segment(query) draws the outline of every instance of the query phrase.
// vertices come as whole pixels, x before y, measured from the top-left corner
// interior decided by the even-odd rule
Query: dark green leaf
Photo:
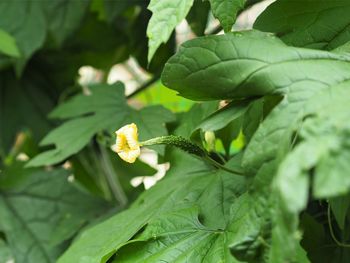
[[[90,4],[90,0],[84,0],[80,1],[72,0],[57,0],[55,1],[51,1],[43,2],[43,6],[46,12],[48,20],[48,28],[49,32],[57,45],[59,46],[79,28],[87,11]]]
[[[217,17],[225,31],[226,32],[230,32],[236,20],[237,13],[242,9],[243,9],[245,4],[246,0],[209,0],[214,17]]]
[[[13,253],[16,262],[21,263],[53,262],[62,250],[61,243],[70,238],[89,220],[93,218],[103,211],[106,207],[102,201],[80,192],[67,179],[68,175],[66,171],[61,170],[57,170],[49,172],[36,170],[22,170],[20,174],[7,173],[5,169],[2,179],[0,195],[0,202],[1,218],[0,227],[6,235],[9,247]],[[15,184],[8,184],[7,179],[12,177],[17,177]]]
[[[143,140],[163,135],[167,133],[164,123],[173,120],[173,116],[170,112],[159,106],[146,107],[140,111],[136,111],[128,106],[125,99],[123,85],[119,83],[112,85],[106,85],[102,84],[91,87],[91,95],[77,95],[67,102],[59,106],[51,113],[51,117],[66,119],[70,119],[51,132],[42,140],[41,145],[49,145],[54,144],[57,148],[44,152],[37,156],[29,162],[28,166],[37,166],[53,164],[60,162],[81,150],[91,139],[95,134],[106,130],[111,134],[122,126],[126,124],[134,122],[138,125],[140,136],[140,140]],[[160,153],[164,153],[164,147],[159,146],[156,148]]]
[[[19,50],[21,54],[21,58],[16,61],[16,66],[17,72],[21,72],[26,62],[32,55],[36,51],[43,46],[46,36],[46,32],[45,15],[41,5],[42,5],[42,1],[32,1],[27,0],[23,1],[0,1],[0,12],[3,16],[0,20],[0,28],[4,30],[14,37],[18,46]]]
[[[1,88],[0,93],[0,119],[2,124],[0,127],[0,155],[4,156],[8,153],[15,141],[16,136],[19,132],[29,130],[33,135],[34,139],[38,142],[48,131],[52,126],[45,116],[53,107],[57,95],[55,94],[54,85],[50,84],[44,77],[39,75],[37,71],[34,70],[26,71],[21,79],[17,79],[14,73],[10,71],[1,71],[0,84]]]
[[[332,1],[326,0],[278,0],[270,5],[258,18],[254,24],[254,28],[264,31],[273,32],[280,36],[282,40],[288,44],[295,46],[322,49],[331,50],[341,45],[350,40],[350,19],[348,15],[350,11],[350,2],[345,0],[336,0]]]
[[[200,0],[195,0],[193,6],[187,16],[186,19],[193,32],[198,36],[203,36],[208,22],[210,6],[209,2]]]
[[[348,211],[350,204],[350,194],[348,194],[344,196],[340,196],[329,200],[329,203],[330,205],[335,218],[338,224],[339,228],[343,230],[345,226],[345,220],[348,213]]]
[[[230,220],[230,205],[244,189],[244,178],[221,172],[213,172],[203,171],[178,173],[178,168],[167,174],[167,178],[142,195],[130,209],[87,231],[83,235],[60,259],[58,263],[71,262],[94,262],[105,262],[117,251],[116,257],[118,260],[119,249],[126,244],[133,236],[135,241],[149,241],[145,243],[141,243],[138,248],[140,252],[150,249],[154,250],[154,259],[147,254],[134,253],[127,258],[134,262],[154,262],[158,260],[168,260],[172,254],[174,260],[189,256],[196,261],[201,259],[205,262],[216,262],[227,258],[228,262],[237,262],[229,258],[227,246],[223,245],[226,236],[232,233],[224,231]],[[188,254],[180,249],[182,243],[190,242],[196,240],[211,241],[207,244],[203,243],[201,250],[191,250],[189,246]],[[146,226],[145,231],[141,233],[140,239],[135,235]],[[174,248],[167,250],[163,248],[161,244]],[[206,250],[211,243],[213,246],[211,250]],[[179,209],[184,209],[182,216]],[[187,232],[191,236],[184,237]],[[191,195],[187,193],[191,188]],[[128,253],[128,247],[124,253]],[[182,242],[175,242],[180,239]]]

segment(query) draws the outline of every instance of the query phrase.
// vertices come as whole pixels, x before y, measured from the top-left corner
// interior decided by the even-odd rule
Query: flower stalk
[[[244,174],[240,171],[230,169],[219,163],[210,157],[208,152],[202,148],[183,137],[179,136],[171,135],[158,137],[147,140],[142,142],[138,142],[138,138],[137,127],[135,124],[130,124],[123,127],[116,132],[117,139],[116,144],[112,146],[112,150],[116,152],[124,161],[131,163],[135,162],[136,158],[140,155],[140,147],[144,146],[161,145],[167,145],[174,146],[188,153],[196,156],[204,160],[214,166],[218,168],[237,175],[242,175]]]

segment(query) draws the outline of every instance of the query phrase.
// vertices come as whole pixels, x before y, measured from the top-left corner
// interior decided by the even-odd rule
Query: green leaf
[[[337,53],[350,54],[350,41],[347,42],[343,45],[340,46],[333,50],[332,51]]]
[[[223,27],[225,32],[230,32],[236,20],[237,13],[244,8],[244,7],[246,0],[209,0],[214,17],[218,19]]]
[[[1,239],[0,240],[0,258],[1,262],[10,262],[14,260],[13,257],[12,253],[10,249],[6,243]]]
[[[92,138],[97,132],[107,131],[111,134],[125,124],[135,122],[138,126],[141,141],[142,140],[168,134],[163,123],[173,121],[173,116],[170,112],[159,106],[147,107],[139,111],[134,110],[127,105],[124,93],[124,86],[120,83],[112,85],[106,85],[102,84],[91,87],[91,95],[77,95],[67,102],[59,106],[52,112],[50,116],[55,118],[68,119],[64,124],[50,132],[42,141],[40,145],[49,145],[54,144],[56,148],[42,153],[31,160],[27,166],[37,166],[53,164],[60,162],[81,150]],[[160,146],[155,148],[162,154],[165,148]]]
[[[300,119],[304,118],[301,128],[298,135],[300,141],[292,152],[287,155],[280,168],[278,184],[281,188],[280,191],[285,198],[285,202],[287,206],[292,206],[298,201],[291,202],[292,191],[296,192],[295,184],[291,183],[287,186],[286,178],[289,171],[293,171],[293,175],[288,177],[297,182],[296,177],[303,176],[307,180],[307,171],[315,167],[315,172],[313,184],[313,193],[316,198],[328,198],[347,194],[350,190],[350,179],[345,175],[350,168],[347,161],[350,153],[348,137],[349,127],[346,121],[350,117],[350,112],[347,106],[346,99],[349,94],[349,81],[342,84],[334,87],[333,86],[331,94],[327,89],[310,100],[303,110],[303,114],[298,116]],[[306,186],[302,187],[299,184],[298,190],[307,191]],[[297,206],[295,212],[303,207],[301,206]],[[306,203],[304,199],[303,205],[304,207]],[[303,195],[298,193],[299,198]],[[285,187],[282,190],[282,183]]]
[[[5,31],[1,29],[0,30],[0,52],[7,55],[14,57],[19,57],[20,55],[20,51],[19,51],[17,46],[16,41],[12,36]]]
[[[264,99],[258,99],[252,103],[245,113],[243,117],[243,125],[242,129],[246,140],[249,142],[252,137],[262,121],[263,117],[263,113]]]
[[[54,101],[56,100],[57,92],[54,85],[47,81],[38,71],[33,69],[25,72],[24,73],[21,79],[17,79],[14,73],[10,70],[2,71],[0,77],[1,88],[0,99],[0,122],[7,125],[0,125],[0,154],[2,157],[6,156],[15,142],[16,137],[20,132],[27,131],[31,132],[33,137],[36,142],[40,141],[51,128],[51,124],[46,117],[47,112],[51,111],[54,105]]]
[[[0,200],[0,204],[1,218],[0,227],[5,234],[9,247],[13,253],[16,262],[23,263],[45,262],[50,263],[62,252],[62,242],[70,238],[85,224],[107,208],[104,202],[79,191],[67,180],[68,174],[65,170],[55,170],[50,172],[37,170],[25,170],[16,170],[16,173],[9,173],[5,170],[1,177]],[[15,182],[13,177],[17,177]]]
[[[59,46],[78,29],[81,25],[84,17],[87,11],[90,4],[90,0],[81,1],[69,0],[58,0],[52,1],[43,2],[43,7],[46,13],[48,20],[48,29],[56,44]]]
[[[231,252],[236,258],[245,262],[271,262],[266,260],[266,257],[269,252],[270,234],[271,228],[270,230],[272,208],[274,201],[271,197],[270,185],[274,175],[274,163],[266,163],[260,170],[254,179],[253,179],[247,192],[239,197],[237,201],[231,206],[232,220],[228,230],[234,234],[229,238]]]
[[[199,0],[195,1],[194,2],[193,6],[191,9],[186,18],[187,21],[192,30],[197,36],[201,36],[204,35],[206,27],[208,23],[209,14],[210,6],[209,2],[200,0],[198,1]]]
[[[331,1],[327,0],[299,0],[295,1],[283,0],[278,0],[271,4],[257,19],[253,27],[263,31],[273,32],[280,36],[283,41],[290,45],[304,47],[331,50],[341,45],[350,40],[350,20],[348,15],[350,11],[350,1],[342,0]]]
[[[329,200],[329,204],[331,207],[332,211],[340,229],[344,230],[345,226],[345,220],[347,216],[348,211],[350,204],[350,194],[348,194],[344,196],[340,196]]]
[[[224,247],[226,243],[226,235],[223,231],[219,231],[215,229],[208,228],[201,224],[198,219],[198,208],[194,207],[184,208],[168,212],[158,218],[151,220],[146,229],[143,233],[129,244],[117,251],[114,262],[143,262],[147,263],[164,261],[169,262],[184,259],[190,262],[219,262],[224,260],[231,263],[238,262],[229,255],[228,249]]]
[[[112,0],[114,1],[108,0],[101,0],[101,3],[102,1],[104,7],[104,11],[106,15],[106,18],[109,23],[111,23],[117,19],[119,15],[120,15],[128,8],[137,4],[142,4],[143,1],[141,0],[132,0],[128,1],[120,0]]]
[[[192,5],[194,0],[151,0],[148,8],[153,14],[149,22],[147,30],[147,35],[149,40],[148,63],[152,60],[154,54],[161,44],[167,42],[176,26],[186,17]]]
[[[243,115],[246,112],[250,105],[248,101],[244,101],[240,102],[238,101],[234,101],[229,104],[221,109],[215,112],[209,116],[202,122],[200,124],[196,129],[201,129],[204,131],[214,131],[219,130],[225,127],[231,122],[237,119]]]
[[[164,85],[179,92],[181,96],[196,100],[232,99],[273,94],[282,94],[300,77],[305,76],[297,72],[297,68],[304,68],[310,76],[310,82],[320,86],[327,85],[341,75],[345,76],[349,64],[344,56],[320,51],[288,47],[275,37],[270,35],[254,31],[247,31],[223,35],[202,37],[189,41],[182,45],[179,51],[167,62],[162,75]],[[339,71],[337,77],[326,69],[329,64],[335,65]],[[268,82],[265,78],[268,73],[270,77]],[[303,85],[302,81],[298,82],[296,86]],[[293,82],[288,82],[287,78],[292,78]],[[316,66],[315,61],[321,66]],[[322,82],[317,78],[322,78]]]
[[[132,255],[128,254],[128,260],[135,260],[131,262],[154,262],[158,260],[168,260],[172,256],[172,260],[189,257],[197,261],[202,259],[206,262],[218,262],[227,258],[228,262],[238,262],[229,256],[227,245],[223,245],[226,236],[231,234],[225,230],[230,221],[230,205],[245,189],[244,178],[223,172],[210,172],[202,166],[206,170],[181,173],[179,169],[172,169],[167,175],[166,179],[141,195],[131,208],[86,231],[60,259],[58,263],[73,262],[105,262],[117,251],[116,257],[117,261],[119,252],[128,253],[128,240],[132,246],[136,241],[142,241],[138,247],[139,251],[155,250],[153,258],[148,254],[133,253]],[[188,247],[185,252],[180,248],[188,242],[194,242],[199,245],[199,250],[191,250],[192,246]],[[163,245],[172,247],[168,251]],[[211,243],[213,248],[208,250]],[[206,244],[202,241],[211,241]],[[189,195],[188,189],[192,189]],[[186,233],[190,235],[186,239]],[[123,245],[127,246],[119,250]]]
[[[32,55],[36,51],[43,46],[46,36],[46,30],[45,15],[41,5],[42,5],[42,1],[32,1],[27,0],[23,1],[1,1],[0,6],[0,13],[2,14],[2,18],[0,21],[0,28],[8,33],[15,38],[19,50],[22,56],[16,63],[17,72],[21,72],[26,62]]]

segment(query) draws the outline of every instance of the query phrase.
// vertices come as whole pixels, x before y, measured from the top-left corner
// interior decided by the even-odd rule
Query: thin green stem
[[[331,236],[334,241],[337,245],[341,247],[350,248],[350,244],[347,244],[340,241],[336,238],[331,221],[331,211],[329,203],[328,205],[327,213],[328,219],[328,223]]]
[[[142,142],[140,142],[140,146],[144,146],[159,145],[161,144],[174,146],[186,152],[194,155],[206,161],[217,168],[221,169],[234,174],[237,175],[245,175],[240,171],[239,171],[228,168],[221,164],[216,161],[209,156],[208,152],[203,149],[197,145],[193,143],[187,139],[180,136],[171,135],[167,136],[164,136],[158,137]]]
[[[221,164],[216,161],[209,156],[207,155],[202,159],[204,159],[210,163],[214,166],[218,168],[226,171],[237,175],[241,175],[243,176],[244,174],[242,172],[228,168]]]
[[[104,169],[106,178],[112,191],[113,195],[118,202],[122,207],[126,205],[128,201],[127,197],[122,188],[117,175],[116,175],[113,167],[107,152],[106,148],[100,145],[99,144],[99,148],[101,153],[101,164]]]
[[[90,146],[87,157],[91,160],[89,161],[84,158],[80,158],[84,167],[87,168],[89,173],[94,172],[98,180],[98,183],[100,188],[104,194],[106,199],[111,201],[113,197],[111,191],[110,187],[108,186],[108,182],[104,176],[104,172],[101,168],[99,159],[98,159],[96,154],[94,151],[90,150]],[[95,165],[89,165],[90,161]],[[96,178],[95,177],[91,173],[92,178]]]

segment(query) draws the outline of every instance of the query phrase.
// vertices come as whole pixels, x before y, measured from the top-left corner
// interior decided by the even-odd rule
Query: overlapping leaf
[[[138,232],[144,227],[147,227],[140,237],[136,236],[132,243],[137,241],[142,242],[137,246],[140,251],[151,249],[155,251],[153,257],[147,253],[129,253],[128,245],[120,251],[121,254],[127,253],[128,260],[135,260],[131,262],[153,262],[159,260],[174,260],[182,258],[192,259],[196,262],[202,260],[209,263],[211,259],[218,261],[226,259],[230,262],[237,262],[229,256],[227,244],[222,244],[228,234],[225,230],[230,220],[230,205],[244,190],[244,178],[221,172],[210,172],[199,162],[187,155],[187,159],[192,165],[192,172],[179,172],[179,169],[174,169],[175,172],[168,174],[166,179],[142,195],[130,209],[87,231],[80,238],[64,255],[59,262],[104,262],[116,252],[117,262],[119,256],[119,249],[126,244]],[[181,246],[195,240],[195,243],[183,250]],[[190,247],[199,245],[197,250]],[[207,251],[212,244],[213,248]]]
[[[57,148],[41,153],[29,162],[28,166],[37,166],[53,164],[57,163],[76,153],[86,145],[96,133],[104,131],[113,132],[125,124],[133,122],[137,124],[140,131],[140,139],[142,140],[166,134],[165,122],[173,121],[173,115],[162,107],[158,106],[147,107],[139,111],[134,110],[127,105],[124,93],[124,89],[122,83],[118,83],[113,85],[98,85],[91,88],[91,95],[77,95],[67,102],[58,107],[51,113],[51,117],[66,119],[70,119],[59,127],[52,131],[42,140],[41,145],[49,145],[54,144]],[[165,147],[157,147],[156,149],[162,154]]]
[[[242,8],[243,10],[246,0],[209,0],[214,17],[217,17],[225,31],[226,32],[227,32],[231,31],[232,27],[235,24],[237,14]]]
[[[350,20],[349,16],[350,8],[350,2],[345,0],[336,0],[332,1],[326,0],[299,0],[295,1],[283,0],[278,0],[270,5],[258,18],[254,24],[254,28],[264,31],[273,32],[280,36],[282,40],[291,45],[295,46],[331,50],[341,45],[350,40]]]
[[[346,56],[320,51],[288,47],[274,37],[255,32],[244,32],[222,36],[213,36],[195,39],[184,44],[177,54],[168,62],[163,73],[162,79],[165,85],[180,92],[181,95],[194,99],[230,99],[255,96],[287,94],[279,104],[269,115],[258,130],[249,145],[243,161],[245,166],[252,170],[257,169],[265,162],[274,158],[282,135],[291,124],[296,121],[296,117],[303,104],[316,93],[324,89],[345,81],[349,77],[350,61]]]
[[[192,5],[194,0],[151,0],[148,9],[153,13],[152,17],[149,22],[147,30],[147,35],[149,39],[149,43],[148,60],[150,62],[154,54],[161,44],[167,42],[176,26],[186,17]]]
[[[15,75],[11,70],[1,72],[0,81],[1,88],[0,97],[0,119],[1,123],[0,128],[0,155],[6,156],[14,143],[16,136],[19,132],[28,130],[33,133],[33,138],[38,142],[42,139],[52,126],[45,116],[47,112],[51,111],[54,106],[54,101],[56,97],[54,86],[41,76],[40,76],[36,70],[29,70],[23,74],[22,79],[16,79]]]
[[[300,118],[307,117],[300,125],[297,135],[300,141],[292,152],[288,154],[286,158],[281,165],[277,179],[277,186],[285,207],[292,212],[299,211],[306,206],[308,193],[309,180],[308,171],[315,167],[313,183],[313,193],[316,198],[328,198],[345,195],[350,191],[350,179],[347,175],[350,168],[347,161],[350,155],[350,151],[348,137],[350,127],[347,121],[350,115],[348,105],[346,101],[349,95],[349,88],[350,82],[332,88],[331,92],[326,90],[314,98],[306,105],[303,114]]]
[[[106,204],[102,201],[79,191],[67,179],[68,173],[62,170],[48,171],[12,169],[1,174],[0,208],[1,216],[0,228],[6,236],[8,246],[11,250],[16,262],[22,263],[53,262],[58,255],[63,251],[62,242],[70,238],[85,224],[107,208]]]

